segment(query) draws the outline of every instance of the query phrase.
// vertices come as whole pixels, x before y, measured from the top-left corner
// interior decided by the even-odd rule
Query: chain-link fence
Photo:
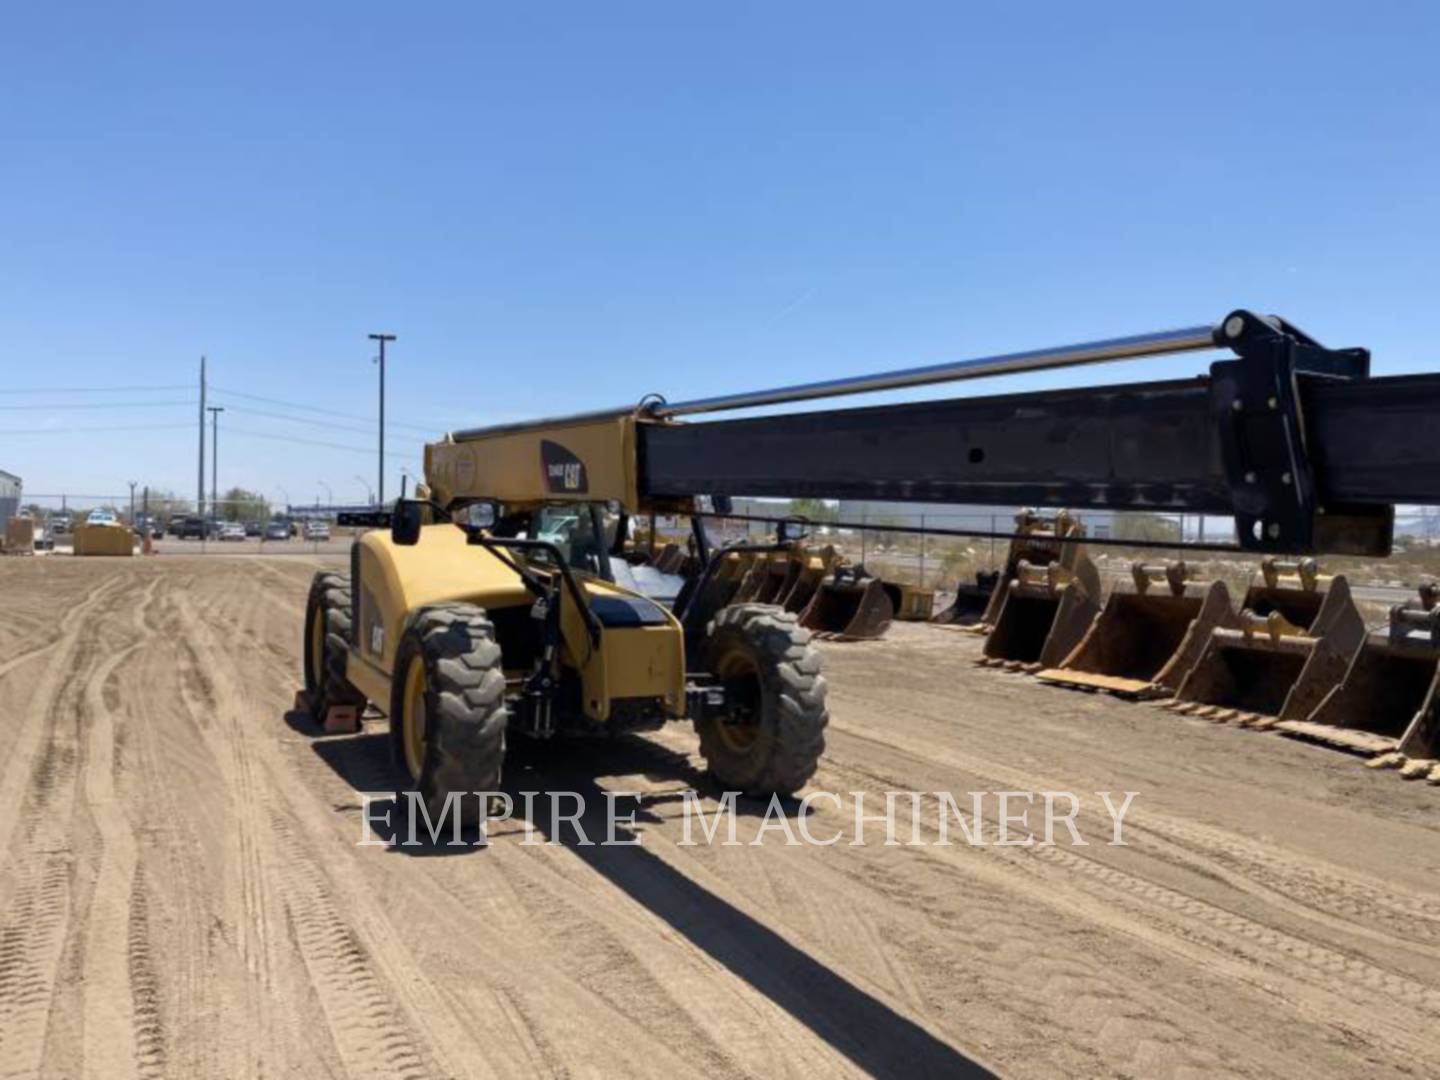
[[[136,548],[161,555],[186,554],[344,554],[356,530],[336,524],[340,512],[367,507],[279,504],[256,498],[206,500],[204,505],[170,495],[157,495],[138,487],[133,494],[97,493],[23,494],[18,512],[33,519],[37,548],[63,553],[73,550],[75,531],[88,524],[113,524],[131,530]]]
[[[33,518],[38,546],[64,553],[72,548],[74,531],[93,517],[126,526],[156,554],[345,554],[354,536],[363,530],[338,524],[341,513],[372,511],[372,506],[322,503],[292,504],[257,497],[196,501],[138,487],[133,492],[36,494],[23,492],[18,512]],[[834,545],[842,556],[889,580],[945,593],[979,573],[1003,567],[1015,525],[1013,508],[986,508],[974,512],[918,504],[816,505],[805,526],[810,546]],[[1255,570],[1256,557],[1239,553],[1196,550],[1196,545],[1231,545],[1235,540],[1232,519],[1202,515],[1081,511],[1077,515],[1092,542],[1089,553],[1106,577],[1128,576],[1131,562],[1183,559],[1202,576],[1221,578],[1240,587]],[[1356,582],[1403,586],[1440,576],[1440,507],[1401,507],[1397,515],[1395,555],[1387,559],[1329,556],[1322,558],[1326,570],[1348,573]],[[747,501],[737,504],[735,517],[709,517],[706,528],[716,544],[774,536],[777,520],[792,518],[790,504]],[[689,518],[656,516],[656,548],[670,541],[686,546],[690,535]],[[648,531],[648,515],[635,520]]]
[[[1004,567],[1014,526],[1014,510],[1000,509],[971,513],[927,509],[918,504],[892,504],[881,509],[840,507],[812,517],[806,526],[808,545],[834,544],[840,554],[884,579],[946,594],[981,573]],[[1258,565],[1258,555],[1206,549],[1236,544],[1233,518],[1208,515],[1110,512],[1082,513],[1075,514],[1084,526],[1090,555],[1105,578],[1128,580],[1132,563],[1184,560],[1200,578],[1222,579],[1241,592]],[[1353,582],[1409,589],[1421,581],[1440,578],[1440,508],[1405,507],[1397,517],[1395,550],[1391,557],[1321,556],[1324,570],[1348,574]],[[708,519],[707,528],[716,544],[774,536],[776,519],[788,517],[784,503],[769,509],[747,506],[742,517]],[[657,521],[657,540],[684,543],[689,526],[684,518]]]

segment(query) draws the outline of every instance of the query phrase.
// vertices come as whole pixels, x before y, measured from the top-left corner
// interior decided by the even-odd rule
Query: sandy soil
[[[0,1076],[262,1077],[955,1075],[986,1067],[1006,1075],[1440,1076],[1440,790],[1373,773],[1341,754],[973,668],[978,641],[940,628],[901,625],[882,643],[825,646],[833,705],[830,750],[814,787],[837,792],[1075,790],[1088,847],[787,846],[771,831],[764,846],[683,846],[681,790],[706,787],[691,734],[679,728],[610,745],[562,747],[510,769],[511,790],[646,791],[630,847],[525,844],[524,829],[503,826],[485,850],[361,848],[361,793],[393,789],[383,720],[357,736],[321,737],[290,712],[310,558],[79,560],[54,558],[0,560],[0,712],[8,750],[0,761]],[[1105,846],[1111,828],[1094,792],[1139,791],[1124,826],[1128,847]],[[848,793],[841,808],[822,802],[806,820],[817,837],[852,828]],[[921,800],[919,839],[934,840],[939,804]],[[755,836],[763,807],[745,807],[739,839]],[[556,831],[540,803],[539,840]]]

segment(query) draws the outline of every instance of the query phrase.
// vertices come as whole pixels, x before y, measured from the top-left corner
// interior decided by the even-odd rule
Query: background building
[[[0,471],[0,533],[2,533],[10,518],[18,512],[20,503],[22,483],[19,477],[4,471]]]

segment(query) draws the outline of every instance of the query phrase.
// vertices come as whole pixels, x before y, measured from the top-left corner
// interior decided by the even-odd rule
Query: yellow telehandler
[[[663,587],[649,595],[622,553],[631,514],[691,514],[694,500],[646,501],[636,489],[635,417],[628,415],[558,426],[547,424],[449,436],[425,449],[427,485],[396,505],[389,530],[369,530],[353,544],[350,574],[318,573],[310,588],[305,627],[305,685],[315,714],[371,704],[390,716],[393,752],[432,814],[442,812],[451,794],[496,790],[509,740],[576,733],[619,734],[688,718],[699,733],[701,753],[719,783],[750,794],[793,793],[812,776],[823,749],[827,716],[820,658],[794,614],[773,603],[717,603],[708,585],[739,555],[785,556],[795,540],[709,550],[701,518],[695,519],[703,569],[668,597],[662,584],[675,578],[651,571]],[[459,800],[462,812],[478,800]]]

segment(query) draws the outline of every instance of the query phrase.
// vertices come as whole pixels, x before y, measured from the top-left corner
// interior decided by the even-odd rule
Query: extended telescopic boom
[[[1283,319],[1236,310],[1214,324],[676,402],[651,395],[640,405],[457,432],[446,443],[486,442],[488,461],[496,438],[522,434],[541,448],[544,469],[582,477],[585,454],[574,440],[614,419],[633,432],[633,450],[609,452],[611,462],[623,462],[639,504],[669,505],[697,494],[1031,506],[1233,516],[1241,548],[1262,552],[1384,554],[1391,548],[1395,504],[1440,504],[1440,442],[1433,435],[1440,412],[1440,375],[1370,379],[1367,349],[1328,349]],[[993,376],[1213,349],[1226,350],[1205,375],[1166,381],[939,400],[685,423],[680,418]],[[584,486],[551,494],[584,496]],[[458,473],[448,482],[473,489]]]

